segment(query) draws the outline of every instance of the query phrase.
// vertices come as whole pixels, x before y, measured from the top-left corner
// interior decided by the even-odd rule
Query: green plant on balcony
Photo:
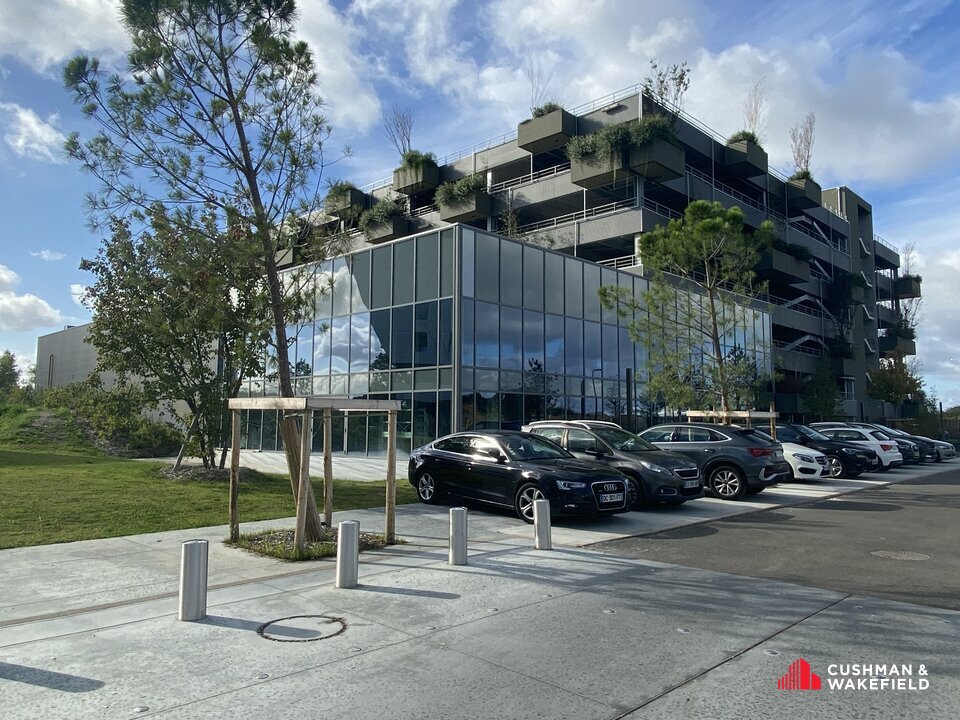
[[[637,122],[623,123],[608,126],[589,134],[572,138],[566,145],[566,152],[571,162],[581,162],[588,156],[592,155],[604,160],[613,159],[634,148],[641,148],[660,139],[675,145],[677,141],[673,125],[667,116],[660,114],[647,114]]]
[[[547,102],[532,109],[532,117],[521,122],[526,123],[536,118],[542,117],[554,111],[564,109],[561,104],[554,102]]]
[[[437,188],[434,198],[438,204],[449,206],[461,204],[471,199],[476,191],[486,191],[486,173],[475,173],[451,182],[444,183]]]
[[[787,180],[793,181],[800,180],[805,180],[815,182],[811,172],[807,169],[801,169],[793,173]]]
[[[907,274],[900,275],[898,279],[903,280],[911,280],[921,284],[923,278],[918,274],[907,273]]]
[[[751,142],[759,147],[760,145],[758,137],[756,133],[750,130],[743,129],[733,134],[727,141],[727,145],[731,145],[738,142],[745,141]]]
[[[359,228],[369,237],[371,229],[377,226],[388,222],[397,217],[403,217],[405,214],[405,209],[400,201],[388,199],[382,199],[361,214],[358,224]]]
[[[908,340],[916,340],[916,330],[905,323],[901,321],[900,323],[887,329],[887,335]]]
[[[809,262],[813,257],[812,251],[804,245],[796,243],[790,243],[778,239],[774,243],[774,247],[800,261],[805,262]]]
[[[403,153],[400,167],[396,170],[419,170],[425,167],[431,166],[436,167],[436,157],[434,153],[423,153],[417,150],[409,150]]]
[[[347,199],[351,190],[357,190],[356,185],[349,181],[341,180],[337,180],[329,185],[326,198],[327,202],[334,205],[344,203]]]

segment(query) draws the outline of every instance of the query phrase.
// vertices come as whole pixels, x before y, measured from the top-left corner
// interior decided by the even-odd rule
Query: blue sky
[[[914,270],[923,276],[924,302],[917,345],[924,378],[945,406],[960,405],[960,328],[955,311],[960,292],[960,1],[926,0],[823,2],[649,0],[496,0],[485,2],[442,0],[300,0],[299,34],[313,47],[337,145],[352,145],[353,155],[327,170],[329,179],[347,178],[360,185],[388,176],[398,157],[382,133],[381,112],[397,102],[415,109],[413,146],[443,156],[512,130],[529,114],[530,90],[523,68],[534,62],[549,78],[547,97],[571,107],[642,82],[653,56],[663,64],[687,60],[693,72],[684,109],[725,136],[743,127],[743,100],[754,82],[762,77],[769,100],[763,142],[773,165],[784,170],[790,165],[789,129],[809,112],[817,113],[812,172],[824,187],[847,184],[873,205],[876,232],[896,247],[915,246]],[[95,255],[99,238],[87,230],[82,198],[91,183],[60,151],[64,135],[73,130],[91,134],[60,83],[60,68],[71,55],[88,52],[121,67],[126,43],[113,0],[11,0],[0,4],[0,208],[6,221],[0,246],[0,350],[11,349],[25,365],[34,361],[37,336],[89,320],[89,312],[74,300],[89,278],[77,268],[81,258]]]

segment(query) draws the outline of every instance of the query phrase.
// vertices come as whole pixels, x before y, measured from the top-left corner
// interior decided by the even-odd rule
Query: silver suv
[[[698,423],[678,423],[652,427],[640,433],[641,437],[663,449],[681,453],[697,463],[704,478],[707,491],[723,499],[740,499],[746,494],[756,494],[771,485],[791,479],[792,470],[784,458],[781,445],[748,428]]]
[[[600,462],[618,470],[629,478],[627,493],[628,508],[636,509],[645,504],[659,503],[680,504],[703,496],[702,478],[696,464],[676,453],[664,451],[613,423],[601,421],[579,420],[559,421],[538,421],[525,426],[524,431],[536,434],[554,441],[575,456]]]

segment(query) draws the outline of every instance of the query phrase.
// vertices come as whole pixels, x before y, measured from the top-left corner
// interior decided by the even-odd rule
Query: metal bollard
[[[191,540],[182,543],[181,566],[179,594],[179,606],[178,621],[196,621],[206,618],[207,585],[208,577],[208,540]]]
[[[355,588],[358,583],[359,542],[359,521],[344,521],[338,524],[338,541],[336,567],[336,580],[335,587],[340,588]]]
[[[463,507],[449,509],[449,551],[448,564],[453,565],[467,565],[467,509]]]
[[[544,499],[538,499],[534,501],[534,521],[536,538],[535,539],[535,548],[542,550],[552,550],[551,523],[549,500]]]

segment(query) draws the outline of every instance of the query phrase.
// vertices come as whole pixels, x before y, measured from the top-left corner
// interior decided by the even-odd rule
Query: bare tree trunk
[[[180,449],[174,466],[174,470],[179,470],[181,466],[191,436],[197,427],[199,420],[199,416],[195,413],[191,424],[187,431],[186,435]]]
[[[292,492],[295,499],[299,503],[300,449],[300,432],[295,416],[281,418],[279,425],[289,472]],[[307,486],[307,512],[305,532],[305,539],[309,541],[321,540],[322,536],[322,526],[312,485],[310,482]]]

